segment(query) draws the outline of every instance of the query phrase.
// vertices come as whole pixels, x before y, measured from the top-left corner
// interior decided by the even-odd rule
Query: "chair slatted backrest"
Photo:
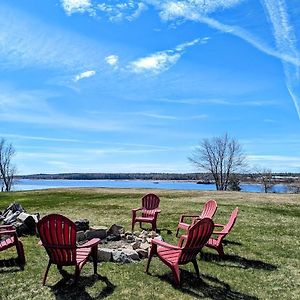
[[[228,222],[220,232],[222,232],[221,233],[218,238],[218,241],[222,241],[226,235],[230,232],[234,225],[236,221],[238,213],[238,207],[236,207],[232,212]]]
[[[71,265],[76,264],[76,227],[74,223],[70,220],[62,215],[56,214],[50,214],[41,219],[38,223],[37,226],[41,241],[47,252],[49,256],[51,261],[56,264],[67,265]]]
[[[142,197],[142,211],[143,217],[152,216],[155,214],[155,208],[156,210],[159,206],[160,200],[158,196],[152,193],[149,193]]]
[[[213,231],[214,227],[213,221],[209,218],[205,218],[195,222],[189,229],[188,231],[187,238],[180,257],[179,259],[179,263],[183,264],[189,262],[194,259],[195,259],[197,255],[206,243],[210,237]]]
[[[217,202],[215,200],[211,199],[212,200],[209,200],[204,204],[203,209],[200,216],[200,219],[206,218],[210,218],[212,219],[217,209]]]

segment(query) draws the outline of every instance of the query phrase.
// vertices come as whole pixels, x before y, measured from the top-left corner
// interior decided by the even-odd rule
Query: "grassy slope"
[[[218,203],[218,210],[214,220],[219,223],[226,221],[233,208],[237,206],[241,209],[236,225],[229,237],[225,250],[228,255],[225,260],[220,260],[213,250],[204,249],[202,257],[198,262],[201,274],[201,280],[195,278],[192,263],[182,267],[182,289],[174,288],[170,270],[157,259],[152,260],[150,271],[152,276],[145,274],[144,270],[146,261],[128,265],[122,265],[111,263],[99,263],[98,271],[103,277],[101,281],[93,277],[91,264],[87,264],[82,271],[82,276],[78,287],[71,286],[67,275],[63,278],[54,266],[50,268],[46,287],[41,287],[41,281],[47,262],[47,256],[43,248],[37,246],[37,237],[23,237],[27,264],[23,272],[16,267],[0,268],[0,299],[100,299],[104,298],[111,299],[192,299],[196,298],[215,299],[299,299],[300,289],[300,261],[299,257],[300,233],[300,197],[296,195],[264,194],[229,192],[182,191],[155,191],[160,196],[162,212],[159,217],[158,226],[166,241],[175,243],[176,226],[180,214],[186,212],[197,212],[208,198],[215,198]],[[90,219],[90,225],[109,225],[115,223],[124,225],[129,230],[131,219],[131,208],[139,206],[141,197],[147,190],[121,189],[66,189],[42,191],[5,193],[0,193],[0,209],[4,209],[13,201],[19,202],[29,213],[39,212],[43,215],[54,212],[62,213],[74,220],[82,218]],[[0,252],[0,259],[16,256],[14,250]],[[73,268],[65,268],[69,273],[73,272]],[[167,233],[171,230],[172,234]]]

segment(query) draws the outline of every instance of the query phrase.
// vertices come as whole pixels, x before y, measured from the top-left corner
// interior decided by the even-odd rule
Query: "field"
[[[48,259],[45,250],[37,244],[39,239],[34,236],[20,238],[24,245],[27,263],[23,272],[17,267],[0,267],[0,299],[163,299],[298,299],[300,292],[300,195],[228,192],[182,191],[171,191],[155,190],[161,199],[161,213],[158,220],[158,228],[166,241],[176,243],[175,233],[180,213],[198,212],[207,199],[214,198],[218,203],[218,210],[214,218],[217,223],[225,223],[235,206],[239,207],[238,221],[227,239],[225,247],[226,257],[221,260],[212,249],[204,248],[198,262],[201,275],[201,280],[196,278],[192,264],[181,267],[182,287],[176,288],[173,284],[172,271],[156,258],[152,260],[149,276],[144,272],[146,260],[131,264],[99,263],[98,268],[99,277],[92,275],[92,265],[88,263],[83,269],[78,286],[74,286],[70,280],[73,268],[67,267],[63,277],[54,266],[51,267],[45,288],[41,283]],[[129,230],[131,221],[131,208],[139,207],[141,197],[148,190],[128,189],[63,189],[25,192],[0,193],[0,211],[14,201],[19,203],[30,213],[39,212],[42,216],[49,213],[61,213],[74,220],[88,218],[91,225],[103,225],[120,224]],[[14,249],[0,253],[0,260],[8,259],[16,256]]]

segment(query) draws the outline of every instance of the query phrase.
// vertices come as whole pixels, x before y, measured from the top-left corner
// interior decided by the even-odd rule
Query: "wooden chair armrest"
[[[81,245],[78,245],[77,248],[90,248],[99,244],[100,243],[100,239],[98,238],[94,238],[89,241]]]
[[[179,241],[178,242],[178,246],[181,247],[182,247],[184,242],[187,238],[187,235],[181,235]]]
[[[135,208],[137,209],[132,209],[132,212],[136,212],[137,211],[142,210],[142,208]]]
[[[214,224],[214,227],[224,227],[226,225],[220,224],[216,224],[218,223]]]
[[[213,231],[213,234],[222,235],[228,234],[227,233],[226,231],[226,233],[218,231]]]
[[[165,248],[176,250],[180,250],[181,248],[177,246],[169,244],[160,240],[156,239],[152,239],[151,242],[153,244],[164,247]]]
[[[183,222],[185,218],[196,218],[200,216],[198,215],[190,215],[184,214],[180,216],[180,218],[179,222]]]

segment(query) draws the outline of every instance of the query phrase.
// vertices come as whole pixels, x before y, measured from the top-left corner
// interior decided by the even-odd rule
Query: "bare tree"
[[[241,146],[238,141],[234,139],[229,137],[227,133],[220,137],[214,137],[210,139],[204,139],[201,141],[199,146],[195,148],[189,160],[194,164],[200,169],[211,173],[214,179],[217,190],[227,190],[229,182],[231,175],[237,172],[243,168],[246,164],[246,159],[243,151]]]
[[[259,170],[257,170],[258,178],[259,181],[262,186],[265,193],[271,192],[275,184],[275,182],[273,178],[272,171],[271,169],[264,168]]]
[[[0,177],[1,191],[10,191],[12,186],[16,170],[15,166],[12,163],[12,159],[15,153],[15,151],[11,143],[7,143],[5,139],[1,137],[0,142]]]

